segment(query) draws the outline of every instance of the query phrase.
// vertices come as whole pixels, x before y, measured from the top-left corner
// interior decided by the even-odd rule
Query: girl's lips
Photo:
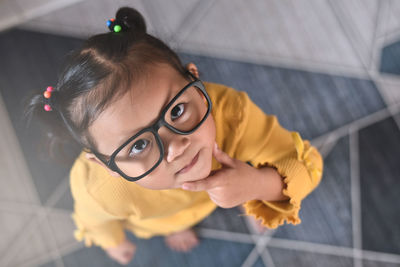
[[[197,162],[199,157],[199,153],[196,154],[196,155],[190,163],[183,168],[176,173],[178,174],[182,174],[188,172]]]

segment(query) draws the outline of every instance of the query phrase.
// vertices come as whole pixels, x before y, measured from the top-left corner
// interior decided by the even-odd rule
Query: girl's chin
[[[212,155],[211,153],[207,153],[207,149],[201,149],[198,154],[198,158],[196,162],[191,168],[191,169],[184,173],[177,173],[175,174],[176,184],[174,188],[181,188],[182,184],[186,183],[187,182],[193,182],[197,181],[202,180],[208,177],[211,172],[212,164]]]
[[[202,180],[208,177],[211,172],[211,163],[210,166],[205,166],[203,165],[198,168],[196,168],[192,170],[180,178],[180,187],[183,183],[188,182],[193,182]]]

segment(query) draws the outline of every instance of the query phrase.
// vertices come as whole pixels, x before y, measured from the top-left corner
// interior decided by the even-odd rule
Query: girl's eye
[[[150,143],[149,140],[143,139],[139,139],[141,140],[136,141],[133,145],[129,153],[129,156],[134,157],[132,156],[136,156],[143,152],[149,144]]]
[[[185,109],[185,107],[183,103],[176,105],[171,111],[171,117],[172,121],[173,121],[180,117],[183,113]]]

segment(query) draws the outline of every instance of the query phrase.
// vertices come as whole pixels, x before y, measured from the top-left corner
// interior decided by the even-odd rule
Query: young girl
[[[188,251],[199,242],[191,227],[209,215],[217,206],[228,208],[244,204],[245,213],[261,221],[264,226],[274,228],[286,222],[296,224],[300,222],[298,215],[301,202],[319,183],[322,173],[322,160],[317,150],[301,139],[298,133],[288,131],[282,128],[275,117],[266,115],[245,94],[222,85],[200,81],[196,66],[192,62],[184,68],[176,54],[162,42],[147,33],[144,20],[138,12],[130,8],[121,8],[114,19],[107,22],[111,32],[94,36],[87,40],[81,49],[72,54],[55,88],[50,87],[42,94],[32,99],[31,110],[41,111],[49,120],[53,117],[52,126],[70,134],[84,149],[71,169],[71,189],[75,203],[73,217],[78,229],[74,236],[79,240],[84,239],[87,246],[94,244],[100,246],[114,259],[122,264],[128,263],[134,255],[135,245],[125,238],[124,229],[128,229],[141,238],[149,238],[155,235],[164,235],[168,246],[179,251]]]

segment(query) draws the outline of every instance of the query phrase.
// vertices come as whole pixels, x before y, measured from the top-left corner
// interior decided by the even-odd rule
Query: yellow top
[[[301,202],[320,182],[322,175],[323,161],[317,150],[307,141],[303,141],[298,133],[285,130],[279,124],[275,116],[265,115],[249,98],[246,94],[219,84],[205,83],[206,89],[209,94],[213,104],[212,114],[216,125],[216,141],[220,148],[230,156],[245,162],[249,162],[255,167],[269,166],[276,168],[284,179],[285,187],[283,194],[289,197],[289,200],[272,202],[253,200],[244,204],[246,213],[262,220],[263,224],[270,228],[274,228],[286,222],[296,224],[301,223],[298,214]],[[111,177],[105,169],[97,164],[87,160],[82,153],[73,165],[71,172],[71,191],[75,201],[73,218],[78,228],[74,233],[77,240],[85,239],[87,247],[93,243],[104,248],[116,246],[125,238],[124,229],[129,229],[140,238],[148,238],[155,235],[165,235],[191,227],[209,215],[216,207],[205,192],[193,192],[180,189],[152,190],[141,187],[122,178]],[[219,163],[213,158],[213,169],[220,168]]]

